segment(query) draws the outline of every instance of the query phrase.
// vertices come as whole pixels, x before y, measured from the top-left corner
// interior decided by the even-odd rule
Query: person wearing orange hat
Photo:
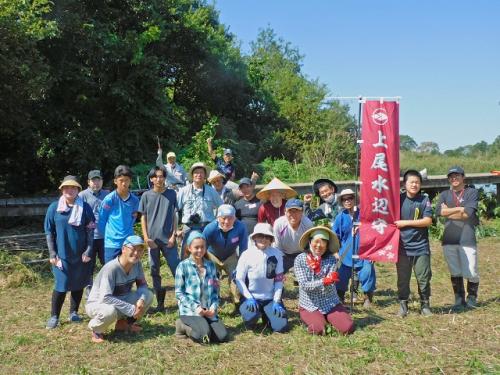
[[[274,178],[260,191],[255,196],[262,201],[267,201],[259,207],[257,222],[266,222],[273,226],[276,219],[285,214],[285,205],[287,200],[296,196],[297,196],[297,192],[277,178]]]
[[[59,187],[61,194],[60,198],[49,206],[45,217],[44,226],[49,254],[49,259],[55,280],[52,298],[51,316],[46,325],[47,330],[58,327],[60,314],[67,292],[71,291],[71,299],[69,321],[75,323],[81,322],[82,318],[78,315],[78,311],[84,288],[89,284],[91,276],[91,259],[94,255],[93,243],[94,237],[95,219],[91,207],[77,194],[83,189],[75,177],[70,175],[65,177]]]

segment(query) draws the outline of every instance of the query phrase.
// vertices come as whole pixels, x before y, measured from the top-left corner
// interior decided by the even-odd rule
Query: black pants
[[[227,337],[227,331],[225,327],[220,320],[212,321],[204,317],[198,316],[189,316],[181,315],[180,319],[182,323],[190,327],[192,330],[189,336],[195,341],[199,342],[203,342],[205,337],[209,337],[211,341],[213,340],[217,341],[222,342],[226,341]]]
[[[54,290],[52,296],[51,312],[51,316],[55,316],[59,317],[66,296],[66,292],[59,292]],[[70,305],[70,312],[78,312],[79,307],[83,294],[83,290],[76,291],[70,291],[71,296]]]
[[[432,276],[431,268],[430,255],[412,256],[408,256],[405,254],[400,253],[398,261],[396,265],[397,269],[397,278],[398,296],[399,300],[408,300],[410,292],[410,282],[412,271],[414,271],[418,286],[418,290],[421,300],[429,300],[431,293],[430,281]]]

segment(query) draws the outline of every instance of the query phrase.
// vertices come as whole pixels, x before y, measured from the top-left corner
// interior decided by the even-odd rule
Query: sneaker
[[[56,328],[59,324],[59,318],[55,315],[50,317],[46,324],[46,329],[52,329]]]
[[[82,322],[82,318],[79,316],[77,312],[74,311],[70,313],[69,317],[69,321],[73,323],[78,323]]]
[[[104,335],[101,333],[97,333],[99,332],[92,331],[92,342],[97,343],[103,343],[104,341]]]
[[[476,308],[478,307],[477,298],[475,296],[469,295],[468,294],[466,301],[466,306],[470,308]]]

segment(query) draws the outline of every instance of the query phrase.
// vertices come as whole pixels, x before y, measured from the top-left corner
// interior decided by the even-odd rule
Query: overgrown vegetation
[[[147,317],[142,323],[144,330],[139,336],[107,334],[108,342],[102,345],[91,344],[86,318],[82,324],[67,323],[69,300],[63,305],[62,326],[52,331],[45,330],[44,325],[49,314],[52,280],[43,278],[29,287],[0,289],[0,372],[5,374],[18,373],[57,373],[80,374],[133,372],[138,373],[192,374],[337,374],[436,373],[453,374],[500,373],[500,363],[498,352],[498,317],[500,313],[496,266],[500,260],[499,248],[494,238],[479,241],[481,282],[478,309],[455,313],[450,312],[453,299],[448,270],[442,256],[441,246],[435,241],[431,243],[433,272],[431,306],[434,315],[429,318],[420,317],[417,287],[413,277],[410,315],[405,319],[397,318],[396,272],[393,264],[377,264],[377,288],[373,310],[364,310],[356,304],[354,318],[358,329],[352,336],[342,337],[331,331],[324,337],[308,335],[300,322],[297,310],[297,290],[289,277],[286,281],[285,302],[290,315],[291,331],[286,334],[272,334],[261,326],[254,332],[245,330],[240,317],[230,316],[231,303],[222,303],[221,317],[230,330],[231,341],[221,345],[205,346],[174,338],[174,325],[177,313],[172,286],[174,281],[164,265],[161,271],[168,285],[166,314]],[[230,295],[225,278],[221,284],[224,299]],[[148,264],[145,258],[143,263],[147,270]]]

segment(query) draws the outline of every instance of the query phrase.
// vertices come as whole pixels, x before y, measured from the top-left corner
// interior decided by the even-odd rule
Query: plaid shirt
[[[326,286],[323,285],[322,279],[332,271],[336,262],[335,256],[331,255],[322,258],[321,263],[321,270],[318,274],[314,274],[313,270],[306,264],[306,252],[300,254],[295,258],[294,267],[295,276],[299,284],[299,306],[309,311],[319,310],[323,314],[329,313],[340,301],[334,284]]]
[[[203,259],[204,265],[206,272],[204,280],[201,280],[195,263],[191,258],[187,258],[177,266],[175,277],[175,292],[178,303],[180,315],[194,316],[198,316],[196,310],[201,304],[201,291],[203,287],[203,293],[208,303],[208,308],[217,311],[219,300],[219,282],[217,277],[215,265],[207,259]]]

